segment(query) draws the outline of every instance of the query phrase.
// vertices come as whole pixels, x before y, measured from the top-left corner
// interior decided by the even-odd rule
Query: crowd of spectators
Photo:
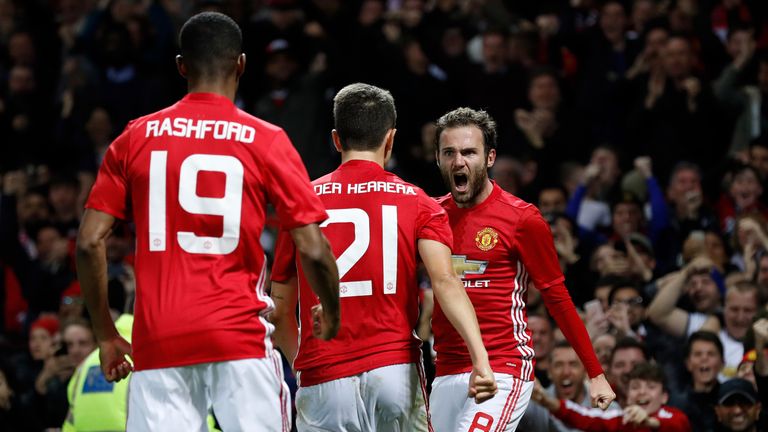
[[[230,15],[242,26],[248,63],[235,103],[243,110],[285,128],[314,179],[339,164],[330,139],[332,95],[345,84],[361,81],[387,88],[393,93],[399,114],[394,155],[387,168],[435,196],[446,193],[434,160],[434,119],[458,106],[486,109],[499,124],[499,149],[492,176],[501,187],[539,206],[551,226],[568,289],[581,310],[601,362],[619,396],[616,406],[640,426],[660,410],[681,410],[695,430],[768,430],[759,401],[767,403],[768,285],[768,59],[768,2],[757,0],[356,0],[0,0],[0,330],[0,423],[22,431],[61,427],[67,415],[66,386],[78,365],[95,347],[73,264],[74,239],[85,200],[106,147],[130,120],[171,104],[185,93],[184,82],[175,71],[176,37],[181,24],[197,10],[218,10]],[[551,398],[582,406],[589,401],[583,367],[544,311],[534,286],[529,287],[529,319],[537,355],[536,375],[540,382],[526,420],[557,430],[571,430]],[[135,290],[131,258],[135,235],[130,224],[121,224],[107,241],[110,303],[118,317]],[[429,328],[423,321],[418,334],[428,341]],[[262,238],[269,252],[272,244],[269,233]]]

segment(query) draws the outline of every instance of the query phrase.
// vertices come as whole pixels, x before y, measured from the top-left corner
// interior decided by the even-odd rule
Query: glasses
[[[81,297],[77,297],[65,296],[64,298],[63,296],[61,303],[65,305],[70,305],[74,304],[81,305],[83,304],[83,300]]]
[[[639,296],[627,299],[614,299],[613,302],[615,304],[624,304],[628,306],[638,306],[642,305],[643,301],[642,297]]]

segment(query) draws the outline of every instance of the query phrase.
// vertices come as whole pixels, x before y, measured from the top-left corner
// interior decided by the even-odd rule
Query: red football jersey
[[[273,327],[264,317],[273,305],[264,290],[266,279],[266,260],[259,240],[264,224],[267,201],[272,203],[285,226],[292,228],[323,221],[327,216],[321,202],[313,192],[305,168],[286,135],[280,128],[257,119],[240,110],[227,97],[194,92],[171,107],[131,122],[108,149],[86,206],[123,219],[132,218],[136,226],[136,262],[137,293],[133,334],[133,356],[137,370],[171,367],[209,362],[264,357]]]
[[[458,208],[449,194],[439,200],[447,211],[454,236],[453,254],[454,268],[463,282],[477,315],[484,344],[488,352],[493,372],[508,373],[525,380],[533,380],[534,354],[531,333],[527,325],[527,288],[529,280],[546,295],[547,288],[565,281],[555,251],[550,229],[536,207],[505,192],[494,182],[492,194],[481,203],[471,208]],[[436,300],[432,324],[435,339],[436,363],[436,374],[440,376],[472,371],[472,363],[463,339],[449,323]]]
[[[341,327],[337,337],[328,342],[315,339],[310,331],[302,331],[299,349],[294,366],[300,373],[301,385],[309,386],[389,365],[420,361],[420,341],[414,332],[418,317],[419,290],[416,272],[417,264],[417,240],[422,239],[434,240],[451,247],[452,237],[445,211],[420,189],[383,170],[377,163],[352,159],[333,172],[313,182],[316,191],[325,205],[330,217],[321,226],[332,247],[340,271]],[[286,281],[296,274],[295,251],[289,236],[283,231],[278,242],[272,278],[277,281]],[[304,329],[312,329],[311,308],[320,302],[299,270],[300,325]]]

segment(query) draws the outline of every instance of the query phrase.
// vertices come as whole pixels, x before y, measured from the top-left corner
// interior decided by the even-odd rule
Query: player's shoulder
[[[328,183],[334,181],[334,175],[337,171],[333,171],[318,178],[312,181],[311,180],[312,185],[316,185]]]
[[[432,198],[439,204],[439,205],[445,208],[446,207],[452,202],[452,197],[451,193],[444,194],[446,195]]]
[[[523,213],[534,212],[538,211],[536,207],[532,204],[508,192],[501,190],[499,195],[497,199],[498,204]]]
[[[250,114],[241,109],[236,107],[234,116],[239,123],[253,127],[258,132],[265,136],[273,136],[277,134],[285,133],[281,127]]]

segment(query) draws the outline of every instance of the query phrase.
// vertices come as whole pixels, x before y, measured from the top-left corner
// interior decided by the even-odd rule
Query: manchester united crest
[[[475,237],[476,245],[480,250],[484,251],[488,251],[494,248],[498,242],[498,234],[493,228],[487,227],[479,231]]]

